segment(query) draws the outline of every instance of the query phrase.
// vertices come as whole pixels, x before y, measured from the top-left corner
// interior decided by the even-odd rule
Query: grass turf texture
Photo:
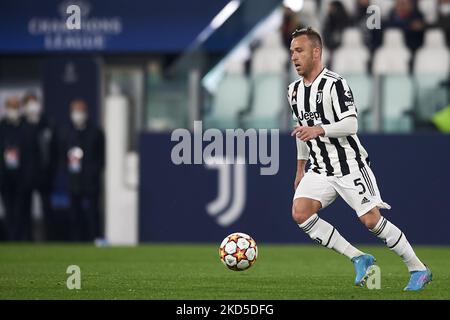
[[[434,281],[421,292],[402,292],[409,278],[407,270],[400,258],[386,248],[361,246],[361,249],[374,255],[381,270],[381,290],[354,287],[354,271],[352,263],[341,255],[319,246],[258,244],[259,255],[254,267],[242,272],[235,272],[227,269],[220,261],[218,254],[218,245],[143,245],[136,247],[97,247],[85,245],[56,244],[52,245],[4,244],[0,246],[0,299],[193,299],[269,299],[273,300],[294,299],[450,299],[450,247],[415,247],[420,258],[430,266],[433,272]],[[81,270],[81,290],[68,290],[65,284],[69,275],[65,272],[69,265],[78,265]]]

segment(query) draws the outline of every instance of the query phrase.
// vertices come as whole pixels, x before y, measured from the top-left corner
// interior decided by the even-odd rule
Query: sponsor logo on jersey
[[[344,94],[348,99],[353,100],[353,96],[351,90],[346,90]]]
[[[315,111],[316,112],[305,112],[302,110],[299,115],[299,120],[307,120],[305,121],[312,120],[319,120],[321,118],[319,112]]]
[[[321,90],[317,92],[316,99],[316,103],[319,104],[322,102],[323,97],[323,93]]]
[[[352,91],[350,90],[346,90],[344,93],[344,103],[347,107],[352,106],[354,105],[354,101]]]

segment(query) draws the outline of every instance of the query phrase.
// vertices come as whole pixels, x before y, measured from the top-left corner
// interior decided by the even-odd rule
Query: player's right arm
[[[296,138],[297,148],[297,166],[296,175],[294,183],[294,190],[297,190],[296,189],[299,184],[305,173],[305,168],[307,161],[309,157],[309,150],[305,142],[301,140],[298,138]]]
[[[297,153],[297,167],[295,179],[294,184],[294,189],[295,191],[305,173],[305,167],[309,157],[309,149],[305,141],[303,141],[296,137]],[[288,101],[292,109],[292,103],[291,99],[295,81],[288,88],[288,96],[287,94]],[[292,113],[293,120],[298,121],[298,120],[294,113]]]

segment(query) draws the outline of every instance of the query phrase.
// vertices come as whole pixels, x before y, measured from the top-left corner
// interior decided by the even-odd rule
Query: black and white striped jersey
[[[347,117],[357,117],[357,110],[354,101],[352,92],[345,79],[339,75],[324,68],[314,81],[309,85],[305,86],[302,78],[290,84],[288,88],[288,98],[293,114],[294,119],[302,126],[312,126],[322,124],[331,124],[339,121]],[[368,154],[361,144],[356,134],[338,138],[324,137],[318,137],[307,142],[306,143],[309,150],[310,171],[329,176],[344,176],[354,171],[357,171],[369,163]]]

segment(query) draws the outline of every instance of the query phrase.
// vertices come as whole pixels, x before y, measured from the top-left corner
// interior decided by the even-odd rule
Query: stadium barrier
[[[237,164],[224,166],[203,163],[199,164],[173,164],[172,153],[178,141],[171,141],[170,134],[143,133],[140,137],[139,226],[139,242],[220,242],[227,234],[237,231],[250,234],[257,241],[280,243],[311,243],[310,239],[298,227],[291,218],[291,208],[293,192],[293,183],[296,167],[296,151],[295,140],[287,134],[279,134],[279,171],[273,175],[261,175],[262,164]],[[409,135],[374,135],[360,136],[360,140],[367,150],[371,159],[371,167],[374,172],[383,199],[393,207],[390,211],[382,210],[383,214],[406,233],[412,244],[450,244],[450,203],[448,199],[450,188],[450,136],[427,134]],[[380,243],[359,221],[355,212],[339,197],[332,205],[322,211],[322,217],[334,225],[349,241],[357,243]],[[196,145],[192,147],[191,156],[193,162]],[[209,143],[203,142],[203,148]]]

